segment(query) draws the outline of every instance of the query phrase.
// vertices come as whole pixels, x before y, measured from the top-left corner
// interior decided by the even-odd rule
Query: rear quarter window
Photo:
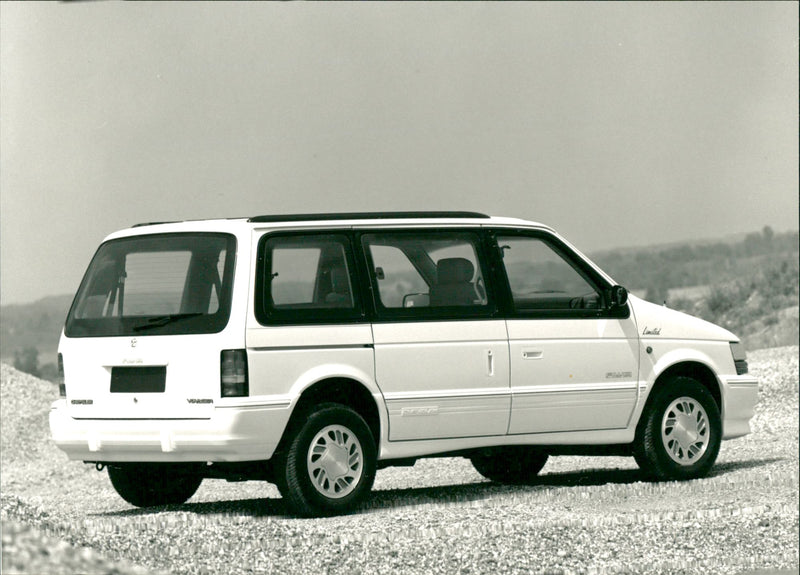
[[[349,239],[345,234],[327,233],[291,233],[266,236],[260,241],[256,290],[256,317],[262,324],[279,323],[299,324],[306,323],[331,323],[363,320],[364,315],[359,298],[353,255]]]

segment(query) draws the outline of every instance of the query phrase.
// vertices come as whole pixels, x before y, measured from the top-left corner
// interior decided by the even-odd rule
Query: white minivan
[[[291,513],[312,517],[353,511],[371,489],[377,468],[410,464],[422,457],[463,456],[490,481],[532,483],[551,454],[609,454],[633,456],[646,476],[659,480],[701,478],[714,464],[722,440],[746,435],[757,400],[759,383],[748,372],[744,350],[737,337],[723,328],[632,296],[548,226],[469,212],[402,212],[264,216],[240,219],[143,224],[109,235],[92,259],[66,320],[58,351],[63,382],[49,417],[53,440],[69,457],[106,468],[115,490],[133,506],[179,504],[191,498],[204,478],[271,481],[277,485]]]

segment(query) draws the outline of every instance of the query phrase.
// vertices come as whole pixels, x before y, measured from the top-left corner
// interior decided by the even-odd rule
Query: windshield
[[[216,333],[225,327],[229,318],[236,240],[232,235],[205,233],[184,233],[139,236],[109,241],[100,246],[89,267],[67,318],[65,332],[68,337],[125,336],[143,333],[150,335],[205,333]]]

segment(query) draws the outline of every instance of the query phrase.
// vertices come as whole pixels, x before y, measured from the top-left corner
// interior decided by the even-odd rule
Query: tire
[[[107,467],[109,478],[116,492],[127,502],[137,507],[146,507],[178,504],[182,504],[192,497],[202,483],[201,466],[197,465],[153,464],[126,464],[117,466],[111,465]]]
[[[634,445],[634,457],[641,469],[650,477],[656,480],[688,480],[706,476],[715,462],[720,448],[722,429],[719,408],[708,390],[697,381],[687,377],[676,377],[657,390],[638,428]]]
[[[509,446],[485,451],[473,455],[470,459],[474,467],[483,477],[500,483],[524,485],[533,483],[537,476],[548,460],[548,454],[527,446]]]
[[[302,517],[313,517],[343,514],[352,511],[369,492],[374,482],[376,470],[377,449],[372,433],[363,418],[353,410],[340,404],[330,403],[319,406],[305,417],[289,438],[285,452],[279,457],[276,472],[276,483],[291,513]]]

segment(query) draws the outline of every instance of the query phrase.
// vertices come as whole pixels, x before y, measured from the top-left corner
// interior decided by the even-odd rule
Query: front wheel
[[[373,436],[367,424],[359,414],[344,405],[330,403],[322,405],[307,416],[288,442],[286,452],[279,458],[276,483],[291,512],[301,516],[323,516],[341,514],[352,510],[369,492],[375,479],[377,450]]]
[[[196,465],[161,464],[111,464],[107,469],[110,480],[117,493],[127,502],[138,507],[145,507],[176,504],[181,504],[191,498],[200,486],[203,478],[200,472],[200,466]]]
[[[548,460],[548,454],[527,446],[507,446],[480,452],[474,455],[470,459],[475,469],[486,478],[500,483],[515,484],[529,484],[533,482]]]
[[[722,429],[719,408],[708,390],[697,381],[686,377],[677,377],[656,390],[652,402],[637,431],[634,447],[634,456],[639,466],[645,473],[658,480],[686,480],[705,476],[714,464],[720,448]]]

